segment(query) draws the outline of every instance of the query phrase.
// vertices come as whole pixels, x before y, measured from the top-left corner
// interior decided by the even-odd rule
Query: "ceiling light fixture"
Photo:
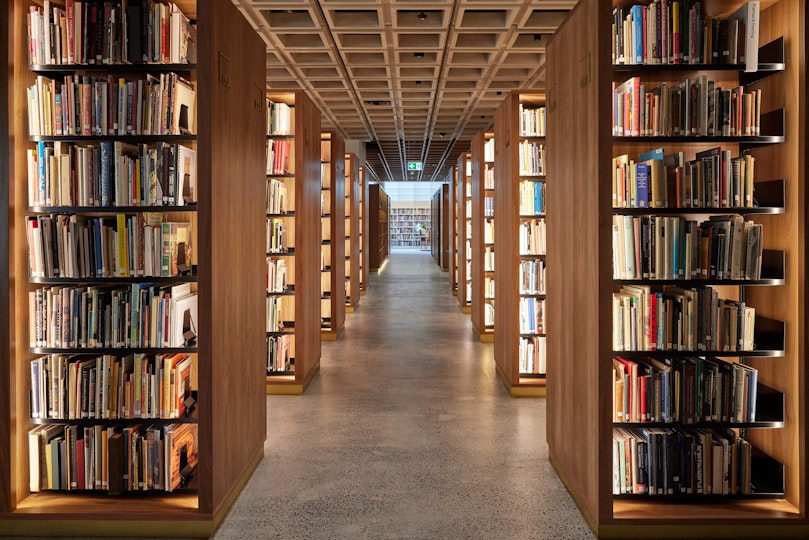
[[[427,19],[428,15],[423,11],[420,11],[417,16],[419,20],[423,21]]]
[[[425,56],[423,52],[414,52],[413,55],[415,59],[420,60],[424,59],[424,55]]]

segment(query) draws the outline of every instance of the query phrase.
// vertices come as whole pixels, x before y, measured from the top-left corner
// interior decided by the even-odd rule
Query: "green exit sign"
[[[410,171],[421,171],[422,169],[422,162],[407,162],[407,170]]]

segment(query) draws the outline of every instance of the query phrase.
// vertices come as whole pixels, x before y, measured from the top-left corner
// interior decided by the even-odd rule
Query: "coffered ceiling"
[[[460,153],[467,150],[474,133],[492,126],[494,112],[508,90],[544,88],[544,50],[549,36],[559,25],[577,0],[398,0],[233,0],[267,43],[267,84],[270,89],[304,89],[323,111],[323,130],[337,130],[347,139],[371,142],[366,156],[370,172],[379,180],[443,180]],[[423,161],[423,172],[407,173],[406,161]]]

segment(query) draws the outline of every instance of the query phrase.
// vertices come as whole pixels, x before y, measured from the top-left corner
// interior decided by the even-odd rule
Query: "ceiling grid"
[[[466,151],[475,132],[492,127],[494,111],[510,89],[541,88],[544,84],[544,54],[547,41],[577,0],[258,0],[233,0],[267,43],[268,88],[305,90],[323,112],[323,130],[336,130],[347,139],[371,142],[366,155],[368,170],[377,180],[444,180],[461,151]],[[413,174],[407,171],[407,161],[421,161],[424,169]]]

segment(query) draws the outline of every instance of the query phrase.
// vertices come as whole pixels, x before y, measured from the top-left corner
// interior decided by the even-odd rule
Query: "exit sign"
[[[422,162],[407,162],[407,170],[410,171],[421,171],[422,169]]]

